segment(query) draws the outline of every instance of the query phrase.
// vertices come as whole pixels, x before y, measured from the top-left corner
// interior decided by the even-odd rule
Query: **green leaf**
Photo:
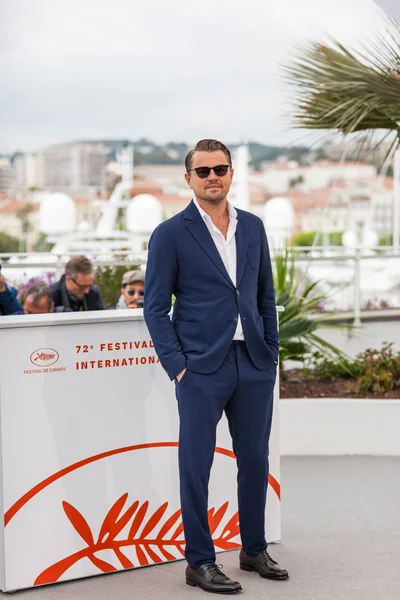
[[[276,304],[284,307],[286,311],[279,313],[280,345],[280,358],[281,364],[286,360],[297,360],[304,361],[315,349],[341,357],[345,356],[340,350],[325,342],[315,334],[316,330],[327,326],[326,318],[317,316],[320,304],[327,297],[318,293],[319,281],[311,281],[304,275],[300,275],[295,263],[293,250],[288,247],[283,250],[275,253],[273,263],[273,271],[276,300]],[[330,323],[329,326],[342,327]]]
[[[363,131],[373,133],[377,130],[385,130],[395,133],[394,148],[400,144],[400,25],[392,21],[388,21],[385,34],[376,36],[364,44],[364,50],[354,53],[338,42],[331,39],[331,44],[310,43],[300,47],[298,56],[289,64],[284,66],[285,80],[297,90],[292,111],[294,127],[312,129],[335,130],[345,134]],[[366,139],[364,135],[362,144]]]

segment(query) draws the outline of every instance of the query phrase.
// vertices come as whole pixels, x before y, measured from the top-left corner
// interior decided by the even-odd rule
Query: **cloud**
[[[143,3],[120,0],[91,2],[39,0],[13,0],[0,13],[0,68],[3,80],[0,92],[0,151],[31,150],[51,142],[90,137],[151,137],[157,141],[172,139],[190,141],[205,135],[219,136],[226,140],[253,139],[273,143],[284,143],[295,136],[287,131],[289,123],[284,110],[285,90],[281,81],[280,63],[288,61],[295,44],[308,39],[321,39],[328,33],[347,43],[356,40],[374,27],[379,11],[371,0],[336,0],[321,10],[321,0],[283,0],[275,2],[268,0],[203,0],[199,3],[192,0],[147,0]]]

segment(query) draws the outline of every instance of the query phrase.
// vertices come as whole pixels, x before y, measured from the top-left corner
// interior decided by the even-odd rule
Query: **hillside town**
[[[158,150],[159,164],[152,162],[157,156],[154,145],[144,140],[134,145],[115,142],[110,146],[103,142],[75,142],[61,143],[30,154],[17,153],[13,156],[0,158],[0,233],[7,234],[14,242],[13,250],[28,251],[44,249],[43,241],[45,232],[39,209],[46,198],[47,207],[53,194],[64,194],[74,203],[75,215],[69,224],[70,230],[79,232],[94,231],[114,188],[121,179],[121,164],[116,157],[127,147],[132,147],[132,183],[124,193],[125,208],[129,201],[143,195],[156,200],[160,208],[162,219],[167,219],[182,210],[192,198],[183,176],[182,153],[168,147],[162,152]],[[340,242],[342,232],[349,230],[375,232],[377,245],[391,239],[392,230],[393,179],[384,172],[380,172],[375,164],[354,160],[338,160],[338,151],[331,147],[329,154],[335,158],[329,158],[327,153],[303,152],[294,160],[289,149],[275,149],[273,159],[261,161],[252,159],[251,146],[248,155],[248,209],[262,218],[268,202],[277,198],[284,198],[291,205],[293,216],[285,231],[285,241],[300,240],[299,234],[320,232],[320,245],[326,244],[330,234],[338,233],[336,244]],[[124,210],[119,210],[118,228],[124,231],[127,227]],[[0,239],[0,251],[10,251],[10,240],[5,244],[4,237]]]

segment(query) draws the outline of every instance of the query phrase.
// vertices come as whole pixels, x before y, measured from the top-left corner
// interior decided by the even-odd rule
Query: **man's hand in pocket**
[[[178,383],[179,383],[185,373],[187,369],[186,368],[178,374],[176,378]]]

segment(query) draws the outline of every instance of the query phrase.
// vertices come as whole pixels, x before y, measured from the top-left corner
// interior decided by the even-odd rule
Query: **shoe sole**
[[[211,590],[206,588],[202,586],[198,583],[190,579],[186,578],[186,584],[192,587],[199,587],[204,591],[209,592],[207,593],[226,594],[232,594],[237,593],[242,591],[242,587],[239,588],[235,590]]]
[[[240,569],[244,571],[250,572],[254,571],[258,573],[260,577],[270,579],[270,580],[281,581],[287,580],[289,577],[289,575],[281,576],[272,576],[264,575],[260,574],[256,568],[245,564],[244,563],[240,563]]]

